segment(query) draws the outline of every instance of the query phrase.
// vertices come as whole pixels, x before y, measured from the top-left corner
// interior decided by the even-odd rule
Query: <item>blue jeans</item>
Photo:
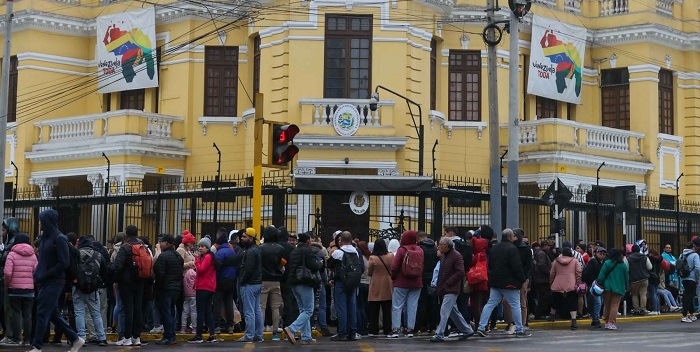
[[[648,295],[651,300],[652,307],[652,311],[659,311],[659,299],[657,291],[658,289],[658,285],[653,284],[649,283],[647,290],[648,291]]]
[[[473,331],[464,318],[457,307],[457,303],[458,295],[452,294],[446,294],[443,298],[440,310],[440,321],[436,331],[436,336],[443,339],[448,319],[451,319],[461,333],[469,335],[473,333]]]
[[[58,308],[59,296],[64,293],[64,284],[46,284],[40,288],[38,293],[36,307],[35,333],[31,345],[37,349],[41,349],[46,332],[49,327],[49,322],[53,323],[61,331],[66,334],[69,341],[74,342],[79,338],[77,334],[63,318],[59,312]]]
[[[516,326],[516,332],[523,332],[522,318],[520,304],[520,289],[510,289],[490,288],[490,296],[489,300],[483,309],[478,328],[480,330],[485,330],[493,310],[505,299],[508,303],[511,309],[515,326]]]
[[[323,283],[320,286],[319,302],[318,313],[318,323],[321,328],[327,327],[327,303],[326,298],[327,300],[327,294],[326,287]]]
[[[247,339],[263,339],[263,317],[261,309],[260,300],[262,289],[262,284],[255,284],[253,285],[240,285],[240,295],[244,312],[245,324],[245,332],[244,337]]]
[[[176,337],[175,330],[175,319],[173,306],[181,291],[175,290],[165,290],[160,293],[157,300],[159,312],[163,326],[163,337],[171,341],[175,341]]]
[[[338,336],[351,336],[356,333],[357,328],[356,325],[356,316],[355,312],[357,308],[356,299],[356,290],[346,291],[345,285],[339,281],[335,281],[334,296],[337,314],[338,328]]]
[[[667,306],[672,307],[677,307],[678,305],[672,294],[669,290],[659,288],[658,290],[657,288],[657,292],[664,297],[664,300]]]
[[[415,327],[416,315],[421,288],[416,288],[414,289],[393,287],[392,304],[392,330],[398,330],[401,326],[402,310],[405,304],[407,312],[407,328],[412,331]]]
[[[113,312],[113,320],[116,320],[117,324],[118,337],[120,339],[124,337],[125,314],[122,304],[118,289],[114,289],[116,302]]]
[[[311,324],[310,322],[314,307],[314,291],[313,287],[302,285],[292,285],[291,288],[296,299],[299,310],[300,313],[296,319],[288,328],[294,333],[301,331],[301,337],[302,341],[312,341],[311,328]]]
[[[603,303],[603,296],[596,296],[588,292],[586,294],[589,304],[592,308],[591,313],[592,323],[599,323],[601,316],[600,316]]]
[[[96,292],[85,294],[73,286],[72,293],[77,333],[81,338],[86,339],[86,307],[92,319],[98,340],[105,341],[106,337],[100,310],[100,305],[98,293]]]
[[[357,312],[356,310],[357,317],[357,321],[358,333],[361,335],[368,335],[367,328],[368,324],[367,315],[368,294],[369,288],[369,284],[360,284],[358,289],[357,302]]]

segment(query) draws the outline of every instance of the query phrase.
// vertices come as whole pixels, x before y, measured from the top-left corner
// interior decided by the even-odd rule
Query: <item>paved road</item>
[[[325,338],[320,338],[314,346],[292,346],[285,341],[253,344],[241,344],[233,342],[222,342],[214,344],[194,345],[183,343],[174,346],[162,347],[151,344],[138,348],[119,348],[113,345],[105,349],[112,352],[146,351],[190,352],[195,351],[213,352],[224,351],[283,351],[288,349],[310,351],[334,351],[391,352],[395,351],[422,352],[429,350],[461,350],[490,352],[505,351],[567,351],[576,352],[592,350],[597,352],[678,351],[697,351],[698,343],[695,338],[700,331],[700,321],[692,324],[682,323],[678,320],[638,323],[628,323],[618,324],[619,331],[608,331],[600,329],[591,330],[583,326],[577,331],[561,329],[540,329],[532,330],[532,338],[514,338],[505,334],[500,330],[485,338],[474,337],[465,342],[451,341],[440,344],[429,342],[427,337],[391,339],[381,338],[366,338],[357,342],[332,342]],[[64,347],[45,346],[43,351],[54,352],[68,350]],[[90,345],[84,348],[84,352],[104,350]]]

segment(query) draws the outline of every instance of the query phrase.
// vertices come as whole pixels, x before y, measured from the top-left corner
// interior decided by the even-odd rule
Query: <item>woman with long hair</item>
[[[624,262],[623,258],[623,254],[621,250],[614,248],[610,250],[610,256],[609,260],[605,261],[597,280],[604,288],[604,309],[603,318],[605,321],[605,329],[613,330],[617,330],[616,323],[617,314],[620,302],[629,287],[629,272],[627,266]]]
[[[382,239],[378,239],[374,244],[374,248],[372,253],[369,257],[369,263],[367,267],[367,273],[370,279],[368,295],[369,329],[369,333],[375,335],[379,335],[379,312],[381,308],[383,318],[383,332],[385,336],[391,333],[392,292],[393,288],[393,283],[391,277],[390,270],[394,255],[388,251],[386,242]]]

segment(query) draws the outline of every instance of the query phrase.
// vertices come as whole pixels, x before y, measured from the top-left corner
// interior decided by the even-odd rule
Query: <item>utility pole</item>
[[[487,0],[487,19],[489,27],[487,34],[488,39],[487,48],[488,57],[487,55],[489,118],[489,143],[490,187],[490,201],[491,207],[490,222],[491,226],[498,234],[502,229],[502,216],[501,212],[502,208],[502,186],[500,150],[500,129],[498,109],[497,63],[495,17],[495,7],[494,0]],[[497,236],[499,240],[501,236]]]
[[[519,127],[518,106],[519,88],[518,90],[519,64],[519,18],[514,12],[510,12],[510,52],[509,75],[509,111],[508,134],[508,160],[507,165],[508,169],[507,186],[507,227],[512,228],[520,227],[519,218],[519,180],[518,169],[519,147]]]
[[[7,134],[7,121],[8,111],[9,89],[10,68],[11,56],[11,40],[12,30],[13,8],[13,0],[6,0],[6,6],[5,27],[2,66],[2,73],[0,87],[0,172],[4,185],[5,173],[5,161]],[[5,204],[4,192],[0,192],[0,216],[4,217],[4,202]]]
[[[255,98],[254,153],[253,184],[253,199],[252,220],[255,231],[259,233],[261,232],[262,210],[262,163],[263,131],[264,117],[263,113],[264,97],[263,93],[256,93]]]

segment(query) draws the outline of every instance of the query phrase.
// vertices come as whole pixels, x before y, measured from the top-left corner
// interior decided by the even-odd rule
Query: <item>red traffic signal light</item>
[[[300,130],[298,126],[293,124],[284,125],[278,124],[271,124],[272,131],[271,136],[272,140],[270,142],[269,164],[276,166],[287,166],[287,163],[292,160],[299,151],[299,147],[289,144],[293,142],[293,138],[298,134]]]

